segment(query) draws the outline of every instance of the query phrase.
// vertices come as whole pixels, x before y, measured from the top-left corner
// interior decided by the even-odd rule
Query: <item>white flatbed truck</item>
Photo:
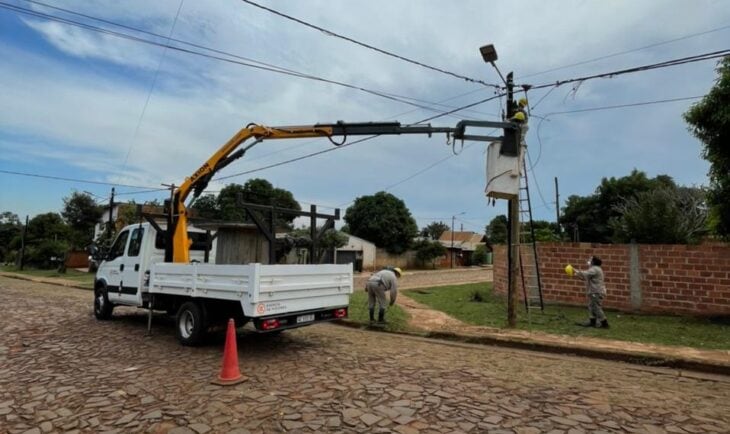
[[[238,327],[252,321],[256,332],[273,332],[347,317],[349,298],[353,288],[352,266],[331,264],[299,265],[266,265],[257,263],[245,265],[202,263],[204,254],[192,231],[189,236],[194,240],[190,249],[191,263],[163,263],[165,239],[149,222],[128,226],[121,230],[105,258],[98,268],[95,280],[94,313],[98,320],[110,319],[115,306],[123,305],[165,311],[175,316],[176,334],[182,345],[195,345],[201,343],[210,326],[224,325],[229,318],[234,318]]]

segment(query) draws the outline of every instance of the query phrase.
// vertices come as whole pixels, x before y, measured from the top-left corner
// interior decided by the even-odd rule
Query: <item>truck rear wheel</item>
[[[185,302],[179,309],[176,316],[176,334],[180,343],[185,346],[193,346],[198,345],[204,341],[207,330],[207,323],[203,307],[197,303],[193,302]]]
[[[107,289],[105,285],[100,285],[95,289],[94,294],[94,311],[95,317],[99,320],[107,320],[111,318],[114,305],[109,301],[107,293]]]

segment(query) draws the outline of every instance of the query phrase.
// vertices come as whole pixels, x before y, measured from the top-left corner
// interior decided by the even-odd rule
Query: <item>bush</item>
[[[26,249],[25,262],[27,263],[43,269],[49,269],[57,267],[60,261],[63,261],[69,245],[64,241],[48,240],[41,240],[36,246],[28,246]]]

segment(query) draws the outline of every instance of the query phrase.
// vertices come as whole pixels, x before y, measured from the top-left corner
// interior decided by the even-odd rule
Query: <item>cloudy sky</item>
[[[57,9],[22,0],[0,1],[0,208],[22,216],[61,210],[62,198],[76,191],[88,191],[104,199],[114,184],[121,198],[142,202],[165,197],[161,192],[132,193],[183,181],[239,129],[252,122],[273,126],[346,121],[399,121],[407,125],[495,95],[492,88],[396,59],[318,31],[238,0],[160,0],[154,1],[44,0]],[[258,0],[259,4],[342,35],[458,75],[498,84],[496,70],[483,62],[477,48],[490,42],[497,47],[502,72],[514,71],[517,83],[537,85],[730,48],[730,9],[724,1],[570,1],[552,2],[399,0],[278,2]],[[570,114],[559,112],[704,95],[715,81],[714,60],[528,92],[533,114],[527,139],[530,154],[533,209],[536,218],[555,219],[554,177],[559,179],[561,202],[571,194],[589,195],[603,177],[624,176],[636,167],[652,176],[666,173],[685,186],[706,184],[708,164],[700,158],[701,146],[688,132],[681,115],[696,99]],[[486,146],[480,142],[448,147],[444,135],[380,137],[318,156],[263,170],[265,166],[333,147],[326,139],[267,141],[255,147],[247,155],[222,171],[210,191],[257,176],[292,192],[305,208],[311,203],[345,209],[356,197],[386,190],[404,200],[421,227],[435,220],[449,223],[455,214],[457,227],[480,231],[493,217],[506,212],[506,201],[490,206],[484,198]],[[454,126],[461,119],[499,120],[502,102],[498,99],[430,121],[435,126]],[[267,69],[285,70],[351,85],[345,86],[250,67],[265,64]],[[228,62],[146,43],[166,44],[170,34],[176,47],[235,61]],[[101,29],[131,35],[134,41],[103,33]],[[14,6],[53,17],[22,14]],[[23,176],[18,173],[75,180]]]

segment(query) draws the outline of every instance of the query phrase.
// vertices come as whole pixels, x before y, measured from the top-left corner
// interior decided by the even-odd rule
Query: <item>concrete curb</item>
[[[357,329],[455,342],[474,344],[488,345],[562,355],[569,355],[624,362],[644,366],[659,367],[730,376],[730,360],[726,363],[678,357],[667,357],[647,352],[610,349],[594,349],[564,345],[558,343],[541,341],[537,339],[498,335],[486,333],[482,335],[464,335],[448,332],[389,331],[382,328],[370,327],[364,324],[345,319],[333,322],[339,325]]]

